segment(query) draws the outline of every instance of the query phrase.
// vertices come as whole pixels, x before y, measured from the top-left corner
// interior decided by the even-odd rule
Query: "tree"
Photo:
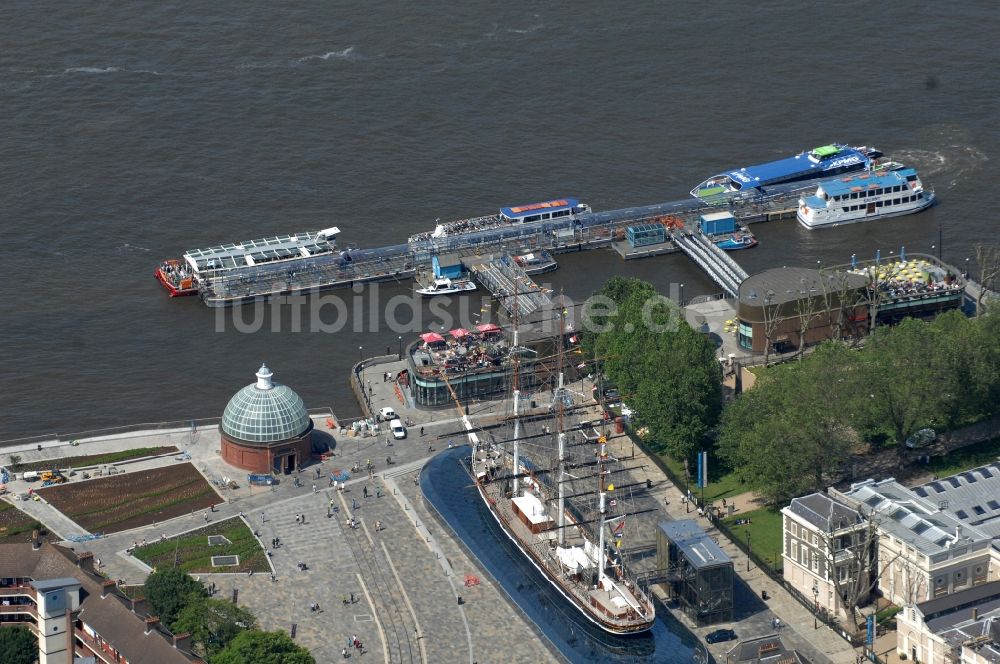
[[[760,376],[754,389],[744,393],[723,412],[716,449],[717,455],[750,487],[775,504],[785,502],[792,497],[821,489],[833,478],[840,474],[851,450],[859,441],[848,423],[852,412],[857,374],[857,362],[851,351],[837,343],[829,342],[820,346],[800,363],[780,365],[769,369]]]
[[[211,664],[315,664],[315,660],[309,652],[295,644],[288,635],[280,631],[268,632],[257,630],[248,630],[237,635],[224,650],[211,659]]]
[[[37,639],[30,630],[20,627],[2,627],[0,631],[0,664],[34,664],[38,659],[38,650]]]
[[[869,395],[867,411],[872,424],[887,426],[899,445],[900,463],[905,455],[904,441],[919,429],[943,418],[946,409],[944,403],[951,389],[952,398],[958,398],[957,388],[951,388],[951,378],[944,348],[949,339],[935,327],[915,319],[907,318],[894,328],[881,327],[869,338],[861,355],[864,380],[863,388]]]
[[[173,630],[173,624],[181,610],[188,604],[206,596],[204,587],[179,568],[171,567],[156,571],[147,578],[144,588],[144,593],[153,613],[160,618],[162,624]]]
[[[881,518],[878,512],[871,510],[866,514],[858,510],[855,520],[839,524],[830,532],[820,532],[821,546],[825,560],[825,568],[828,579],[833,586],[838,599],[837,604],[854,627],[864,623],[860,608],[865,605],[879,582],[879,529]],[[883,555],[882,560],[892,564],[900,555],[896,554],[889,559]]]
[[[976,306],[976,316],[983,314],[982,304],[987,291],[996,291],[1000,282],[1000,246],[977,244],[975,250],[978,272],[977,277],[980,288],[977,295]]]
[[[16,472],[21,463],[22,459],[21,455],[12,454],[9,455],[10,467],[11,472]]]
[[[231,641],[242,631],[255,628],[256,620],[252,613],[230,602],[198,597],[190,602],[180,610],[170,629],[175,633],[190,633],[199,654],[210,657],[226,648]]]
[[[666,451],[679,460],[685,458],[701,445],[706,435],[716,424],[721,408],[721,370],[711,343],[686,323],[677,305],[658,295],[649,283],[638,280],[615,277],[597,294],[606,296],[614,305],[614,311],[593,321],[602,326],[591,342],[591,352],[600,359],[607,376],[616,383],[624,399],[638,411],[642,426],[650,431],[647,437],[656,451]]]

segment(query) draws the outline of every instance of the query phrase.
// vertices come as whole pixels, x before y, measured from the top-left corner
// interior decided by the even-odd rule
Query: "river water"
[[[210,3],[14,3],[0,22],[0,199],[3,205],[0,439],[148,422],[218,416],[229,398],[264,361],[312,407],[331,406],[343,417],[357,413],[345,376],[358,355],[395,351],[401,331],[383,326],[384,301],[410,293],[409,285],[381,286],[378,304],[346,308],[340,332],[324,332],[309,324],[316,303],[297,313],[284,309],[251,334],[192,298],[170,301],[151,275],[157,262],[193,247],[335,225],[342,229],[341,242],[364,246],[398,243],[441,220],[488,214],[501,206],[572,194],[599,210],[678,199],[708,175],[833,141],[874,145],[919,168],[942,202],[922,215],[809,233],[790,220],[756,227],[762,245],[735,256],[750,273],[774,266],[840,262],[881,251],[928,251],[943,238],[943,258],[961,264],[978,241],[995,241],[997,225],[983,183],[995,176],[998,13],[994,3],[848,2],[793,6],[786,2],[558,3],[240,3],[223,0]],[[572,297],[583,297],[614,273],[643,277],[664,290],[683,282],[687,298],[718,289],[680,254],[626,264],[609,251],[568,255],[546,280]]]

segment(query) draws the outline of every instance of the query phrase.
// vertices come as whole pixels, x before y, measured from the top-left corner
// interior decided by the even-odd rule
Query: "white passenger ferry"
[[[800,198],[796,218],[806,228],[828,227],[880,218],[905,215],[918,212],[932,205],[936,199],[933,190],[925,190],[916,170],[910,167],[886,172],[859,174],[821,182],[814,195]]]

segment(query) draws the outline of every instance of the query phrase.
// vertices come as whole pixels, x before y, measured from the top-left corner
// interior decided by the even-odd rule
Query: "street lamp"
[[[684,305],[684,285],[682,282],[679,286],[680,290],[680,306],[683,307]]]
[[[402,358],[402,353],[401,349],[402,341],[402,337],[400,334],[398,337],[398,359],[401,360]]]
[[[814,630],[818,629],[818,622],[817,618],[819,609],[818,604],[818,594],[819,596],[818,580],[814,579],[813,586],[812,590],[814,595]]]
[[[685,476],[685,490],[684,501],[686,509],[686,513],[690,513],[690,504],[689,471],[689,460],[685,458],[684,466]]]

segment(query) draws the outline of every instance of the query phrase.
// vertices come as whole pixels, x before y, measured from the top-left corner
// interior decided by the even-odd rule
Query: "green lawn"
[[[734,473],[725,471],[720,465],[710,458],[709,463],[709,482],[704,491],[704,496],[706,503],[710,503],[744,493],[750,489],[738,481]],[[659,455],[663,461],[676,475],[684,482],[684,464],[665,454]],[[701,490],[695,485],[695,476],[697,469],[696,465],[691,467],[690,490],[697,498],[701,498]]]
[[[32,470],[41,471],[56,468],[63,469],[102,465],[116,463],[132,459],[178,452],[178,448],[171,446],[155,447],[138,448],[94,455],[75,456],[18,464],[16,468],[17,473]]]
[[[265,553],[251,531],[241,518],[234,517],[176,537],[157,541],[137,548],[134,552],[135,556],[152,567],[171,566],[177,560],[181,569],[189,573],[207,573],[270,572]],[[211,557],[220,555],[239,555],[239,566],[212,567]],[[208,535],[223,535],[232,543],[215,546],[208,546]]]
[[[782,514],[778,510],[771,508],[763,508],[751,511],[739,513],[722,520],[734,533],[745,546],[748,532],[750,536],[751,549],[757,556],[770,562],[774,568],[780,570],[782,565]],[[736,525],[737,520],[749,520],[750,524]]]
[[[932,457],[926,468],[940,477],[944,477],[956,474],[996,460],[1000,453],[1000,437],[968,446],[951,452],[943,456]]]

